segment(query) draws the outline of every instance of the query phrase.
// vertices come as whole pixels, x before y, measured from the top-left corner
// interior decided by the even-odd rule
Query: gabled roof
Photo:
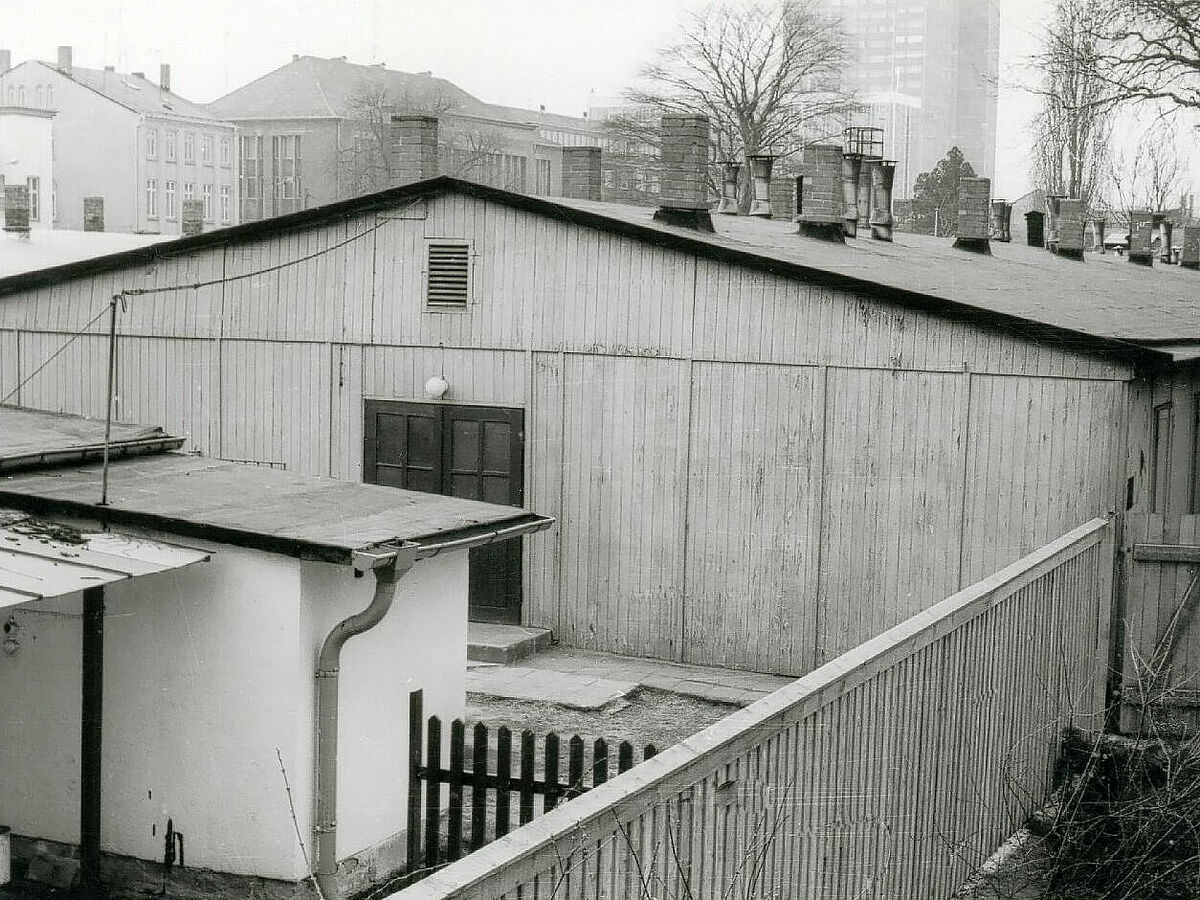
[[[1114,258],[1089,256],[1087,262],[1069,261],[1035,248],[993,243],[993,257],[953,250],[952,239],[898,234],[894,245],[860,238],[834,244],[799,236],[793,222],[714,216],[719,233],[707,234],[654,222],[652,208],[568,200],[548,200],[441,176],[428,180],[271,219],[253,222],[110,256],[0,279],[0,296],[82,275],[142,264],[198,248],[237,243],[319,225],[428,196],[452,193],[464,194],[584,227],[620,234],[658,246],[821,285],[861,293],[886,302],[948,318],[1018,333],[1024,337],[1145,366],[1169,365],[1170,355],[1135,345],[1138,340],[1184,343],[1200,337],[1200,312],[1192,300],[1200,286],[1200,274],[1174,267],[1145,269]]]
[[[147,78],[105,70],[96,70],[73,65],[69,73],[64,72],[46,61],[34,60],[23,64],[39,65],[62,77],[78,83],[111,101],[134,112],[161,117],[175,117],[208,121],[219,121],[203,107],[162,88]]]
[[[429,75],[407,73],[376,66],[353,64],[343,59],[328,59],[311,56],[302,56],[208,104],[209,113],[230,120],[304,118],[341,118],[351,113],[351,101],[373,87],[383,87],[396,103],[414,108],[442,109],[488,116],[488,105],[447,80]]]

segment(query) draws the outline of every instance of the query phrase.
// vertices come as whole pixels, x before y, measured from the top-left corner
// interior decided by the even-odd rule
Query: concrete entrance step
[[[538,701],[583,710],[597,710],[624,697],[639,686],[634,682],[584,676],[548,670],[508,665],[468,667],[466,678],[467,692],[497,698]]]
[[[549,630],[511,625],[470,622],[468,628],[468,650],[467,657],[470,661],[508,664],[525,658],[550,647],[553,637]]]

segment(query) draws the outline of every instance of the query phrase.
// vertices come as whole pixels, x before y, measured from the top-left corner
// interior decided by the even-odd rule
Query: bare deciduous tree
[[[1106,94],[1106,83],[1096,75],[1101,39],[1095,29],[1096,20],[1105,14],[1107,0],[1057,0],[1053,20],[1046,30],[1040,51],[1033,60],[1042,74],[1042,83],[1032,90],[1040,97],[1039,109],[1033,124],[1034,149],[1033,160],[1039,187],[1049,194],[1083,199],[1089,209],[1093,204],[1103,175],[1111,134],[1112,107],[1100,102]]]
[[[641,85],[627,92],[629,102],[653,114],[653,122],[628,121],[630,142],[653,147],[644,132],[647,123],[656,128],[659,115],[675,113],[708,115],[717,159],[745,159],[750,155],[768,151],[784,157],[803,145],[810,127],[858,108],[854,98],[840,90],[840,70],[845,59],[844,39],[837,21],[822,13],[814,0],[784,0],[770,4],[717,4],[687,17],[678,42],[660,51],[658,59],[643,69]],[[749,186],[749,166],[743,167],[743,186]],[[749,205],[749,191],[743,190],[743,205]]]
[[[1200,109],[1200,0],[1122,0],[1097,11],[1096,28],[1105,39],[1095,63],[1094,74],[1106,87],[1105,101],[1139,100],[1166,101],[1180,107]]]

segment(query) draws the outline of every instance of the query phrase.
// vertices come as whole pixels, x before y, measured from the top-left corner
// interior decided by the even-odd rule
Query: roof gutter
[[[505,527],[495,528],[462,538],[425,543],[405,542],[399,545],[382,545],[355,550],[352,562],[356,575],[371,571],[376,577],[375,592],[369,605],[362,611],[339,622],[326,637],[319,653],[316,671],[317,690],[316,741],[316,821],[314,826],[315,878],[323,900],[337,900],[341,896],[337,880],[337,783],[340,655],[345,642],[381,623],[394,603],[399,581],[418,561],[449,551],[465,550],[549,528],[554,519],[540,518]]]
[[[63,450],[34,452],[0,458],[0,473],[29,468],[38,468],[100,460],[104,451],[102,443]],[[109,446],[110,459],[132,456],[162,453],[179,449],[185,443],[185,439],[167,436],[154,437],[115,442]]]

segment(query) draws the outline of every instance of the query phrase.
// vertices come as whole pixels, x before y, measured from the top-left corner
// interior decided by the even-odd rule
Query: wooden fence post
[[[474,730],[472,761],[472,804],[471,849],[477,849],[486,843],[486,778],[488,771],[488,729],[483,723],[476,723]]]
[[[544,756],[544,776],[545,786],[543,811],[548,812],[556,806],[560,792],[559,779],[559,736],[552,732],[545,737]]]
[[[421,815],[423,720],[423,690],[410,691],[409,728],[409,755],[407,825],[407,851],[406,865],[410,872],[418,866],[421,853]]]
[[[497,731],[497,779],[496,818],[495,837],[499,839],[508,833],[510,821],[510,791],[509,787],[511,776],[511,730],[503,726]]]
[[[441,767],[441,722],[439,717],[431,716],[428,720],[427,753],[426,757],[425,854],[425,867],[431,869],[437,866],[439,851],[440,787],[442,774]]]
[[[519,823],[523,825],[528,824],[534,817],[533,812],[535,761],[535,740],[532,731],[524,730],[521,735],[520,791],[519,796]]]
[[[1113,661],[1122,659],[1122,649],[1113,647],[1113,636],[1123,632],[1122,628],[1113,629],[1113,617],[1119,614],[1118,580],[1115,576],[1116,568],[1120,564],[1119,543],[1121,516],[1111,515],[1103,538],[1097,546],[1099,575],[1098,580],[1096,674],[1094,681],[1093,712],[1100,716],[1100,727],[1103,731],[1107,727],[1109,707],[1115,695],[1113,680],[1120,670],[1113,666]]]
[[[463,801],[463,782],[465,731],[464,723],[459,719],[454,719],[451,725],[449,775],[449,813],[447,848],[449,861],[458,860],[462,854],[462,830],[464,806]]]

